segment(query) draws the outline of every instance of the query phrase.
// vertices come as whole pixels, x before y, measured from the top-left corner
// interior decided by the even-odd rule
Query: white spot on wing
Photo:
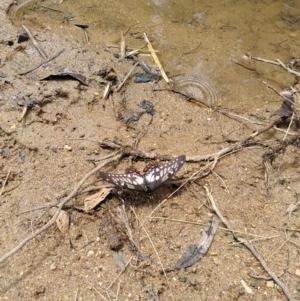
[[[168,180],[169,178],[168,174],[165,174],[164,177],[161,178],[161,181],[162,183]]]

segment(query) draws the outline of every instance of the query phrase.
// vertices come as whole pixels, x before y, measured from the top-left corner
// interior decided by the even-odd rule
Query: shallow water
[[[272,60],[279,59],[286,63],[293,57],[299,57],[299,18],[300,5],[293,1],[213,1],[165,1],[161,0],[147,1],[111,1],[101,2],[97,0],[83,1],[76,0],[52,1],[26,1],[15,6],[10,11],[10,16],[15,25],[20,26],[22,22],[33,29],[44,28],[49,28],[53,31],[61,31],[72,39],[78,39],[78,43],[86,43],[85,37],[78,28],[74,30],[74,24],[84,24],[88,25],[89,44],[103,43],[108,46],[117,46],[119,42],[120,31],[126,33],[127,48],[135,49],[141,47],[145,44],[142,37],[144,31],[158,51],[158,55],[165,69],[173,75],[197,76],[213,84],[221,96],[220,105],[225,106],[234,106],[247,108],[250,104],[256,108],[260,108],[273,98],[274,94],[268,93],[263,81],[267,82],[280,90],[293,83],[293,77],[277,67],[245,59],[244,53]]]

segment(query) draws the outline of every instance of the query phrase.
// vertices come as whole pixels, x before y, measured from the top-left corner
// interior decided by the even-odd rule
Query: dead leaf
[[[51,73],[51,72],[46,75],[44,75],[38,80],[54,80],[59,79],[57,80],[70,79],[74,79],[78,81],[82,84],[86,86],[88,86],[88,84],[86,78],[81,74],[74,71],[68,67],[66,68],[60,72],[56,73]]]
[[[105,200],[109,193],[111,192],[112,188],[102,188],[100,191],[94,194],[87,197],[86,198],[84,201],[84,210],[87,211],[88,211],[94,208],[100,203]]]
[[[282,118],[286,118],[291,117],[293,113],[293,109],[292,106],[294,102],[294,98],[292,93],[288,91],[284,91],[279,94],[282,96],[283,101],[281,107],[277,110],[276,114]]]
[[[212,219],[206,226],[200,237],[199,241],[197,245],[190,245],[183,255],[181,256],[179,260],[173,267],[164,269],[166,273],[167,272],[177,269],[185,268],[190,266],[197,262],[198,261],[205,255],[211,244],[214,238],[218,225],[218,221],[214,218],[212,218]]]

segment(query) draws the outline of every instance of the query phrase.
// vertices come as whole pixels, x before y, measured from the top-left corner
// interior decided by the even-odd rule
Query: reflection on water
[[[88,32],[90,44],[115,45],[119,38],[121,30],[126,33],[127,48],[135,48],[143,46],[142,33],[146,33],[156,49],[165,69],[175,75],[192,76],[197,76],[211,83],[217,87],[222,99],[222,105],[233,103],[237,105],[248,107],[250,102],[254,106],[260,108],[265,101],[266,88],[262,83],[263,79],[280,89],[290,85],[294,79],[278,68],[258,62],[254,63],[254,71],[244,68],[242,64],[234,64],[243,61],[244,52],[252,55],[274,60],[278,58],[287,63],[291,57],[299,57],[299,41],[300,5],[295,1],[237,1],[233,0],[215,1],[178,0],[172,1],[161,0],[133,1],[66,0],[62,1],[46,0],[44,1],[30,1],[24,5],[19,4],[18,9],[10,12],[10,16],[16,26],[20,26],[21,22],[32,28],[41,28],[50,27],[53,32],[73,29],[74,24],[89,24]],[[85,43],[84,38],[80,43]]]

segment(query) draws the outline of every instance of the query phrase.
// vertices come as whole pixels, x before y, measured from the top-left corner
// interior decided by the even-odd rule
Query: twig
[[[116,90],[118,92],[122,87],[129,77],[135,68],[137,67],[138,63],[137,61],[132,68],[125,77],[124,79],[119,85]]]
[[[299,77],[300,75],[300,73],[288,67],[282,62],[278,59],[275,61],[268,60],[257,57],[254,57],[250,56],[250,58],[254,60],[263,62],[279,66],[286,70],[286,71]]]
[[[38,43],[33,36],[30,30],[23,24],[24,25],[22,25],[27,34],[31,41],[34,46],[42,57],[43,59],[47,59],[47,56],[41,48]]]
[[[43,61],[39,63],[35,66],[30,68],[25,71],[19,73],[19,75],[24,75],[28,73],[33,71],[41,66],[46,63],[50,62],[50,61],[55,59],[56,58],[65,51],[64,50],[63,48],[62,50],[61,50],[57,53],[51,57],[46,59]]]
[[[140,132],[135,140],[134,139],[133,147],[137,149],[138,147],[139,142],[142,135],[146,132],[148,127],[149,127],[153,120],[153,116],[151,113],[151,117],[149,121],[143,128]]]
[[[283,93],[278,92],[274,87],[265,81],[262,82],[268,87],[266,88],[268,88],[272,89],[275,93],[285,100],[289,102],[290,104],[299,108],[299,104],[296,103],[291,101],[289,98],[284,95],[283,94]],[[291,87],[291,91],[292,89],[295,94],[295,91],[293,87]]]
[[[56,212],[53,216],[50,221],[49,221],[41,228],[35,231],[30,235],[29,235],[24,239],[14,248],[5,254],[0,259],[0,263],[2,263],[7,259],[14,254],[19,250],[28,242],[34,238],[38,235],[42,233],[52,226],[55,223],[58,216],[63,207],[77,192],[82,185],[89,177],[100,169],[107,164],[116,160],[117,160],[122,157],[122,152],[121,155],[118,151],[114,153],[115,156],[110,159],[107,160],[96,167],[85,175],[78,183],[74,189],[69,195],[58,202],[57,210]]]
[[[2,185],[1,192],[0,193],[0,197],[2,195],[3,191],[8,179],[9,175],[11,171],[11,167],[10,167],[6,177]]]
[[[207,196],[212,205],[213,210],[218,216],[223,223],[230,231],[235,240],[241,243],[246,247],[249,249],[259,262],[264,269],[283,291],[287,298],[291,301],[295,301],[290,292],[286,286],[269,267],[265,261],[257,251],[247,240],[242,238],[237,235],[234,229],[228,221],[227,219],[223,217],[216,204],[212,195],[209,191],[207,187],[208,186],[204,186]]]
[[[196,47],[189,51],[182,54],[182,57],[186,55],[192,54],[198,51],[201,45],[201,43],[199,43]]]

